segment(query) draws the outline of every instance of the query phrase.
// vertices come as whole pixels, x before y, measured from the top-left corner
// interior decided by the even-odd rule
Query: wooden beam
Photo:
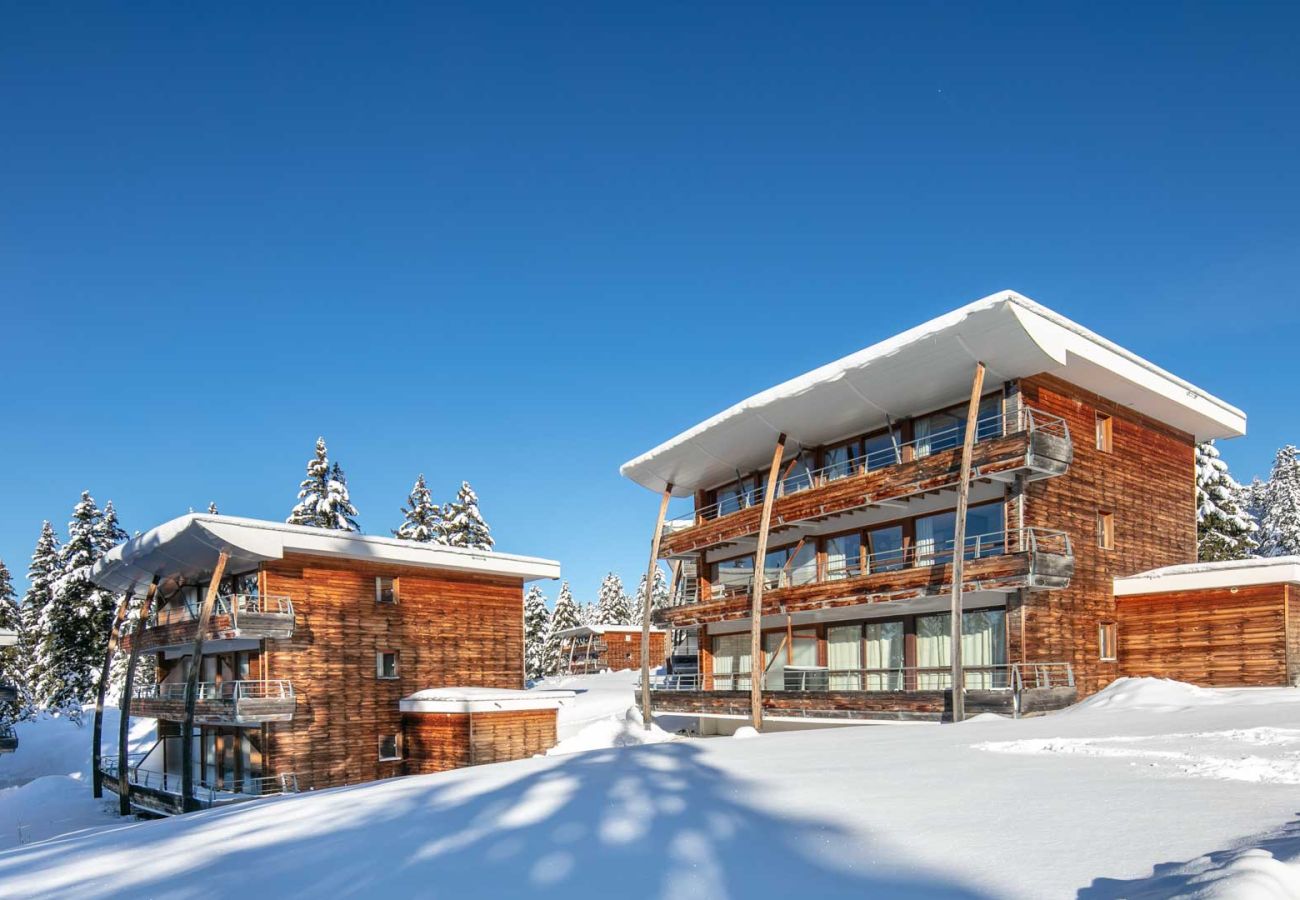
[[[761,635],[761,618],[765,561],[771,516],[780,465],[784,454],[786,435],[780,432],[774,450],[765,491],[755,556],[751,611],[751,723],[756,730],[762,730],[762,675],[764,671]]]
[[[101,799],[103,794],[101,765],[102,753],[101,749],[103,709],[112,660],[115,654],[117,640],[127,610],[135,590],[129,590],[124,593],[111,623],[104,661],[97,689],[96,701],[92,732],[92,794],[95,799]]]
[[[954,548],[952,566],[951,624],[950,641],[952,704],[952,720],[960,723],[964,718],[964,682],[962,658],[962,600],[964,557],[964,547],[971,469],[971,459],[977,428],[977,420],[986,366],[981,362],[977,362],[969,403],[963,443],[955,520]]]
[[[193,798],[194,778],[193,740],[192,733],[205,634],[230,554],[223,549],[219,554],[196,624],[196,631],[191,653],[185,698],[185,716],[181,738],[182,750],[182,785],[181,808],[184,813],[198,808]]]
[[[128,770],[130,709],[135,675],[144,630],[152,609],[160,578],[155,575],[141,604],[134,632],[134,637],[128,663],[122,697],[119,708],[118,763],[118,777],[119,813],[123,816],[130,816],[130,787]]]
[[[643,618],[641,646],[641,698],[643,725],[648,732],[652,726],[650,677],[650,635],[653,591],[657,569],[659,550],[666,513],[671,496],[673,484],[667,483],[663,492],[651,544],[650,560],[647,568],[642,613]]]

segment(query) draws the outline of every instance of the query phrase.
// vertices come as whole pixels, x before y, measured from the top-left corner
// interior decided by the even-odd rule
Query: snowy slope
[[[121,897],[511,896],[724,898],[870,896],[944,898],[1286,897],[1300,894],[1300,829],[1295,784],[1300,783],[1300,691],[1289,689],[1215,691],[1146,680],[1123,682],[1068,713],[1017,722],[986,717],[957,726],[868,727],[685,741],[540,758],[332,790],[74,836],[0,854],[0,897]]]

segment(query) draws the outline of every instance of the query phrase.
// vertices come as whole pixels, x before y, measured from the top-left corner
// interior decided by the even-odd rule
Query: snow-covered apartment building
[[[217,515],[188,515],[163,524],[113,549],[91,570],[94,583],[139,600],[140,618],[114,624],[113,640],[125,651],[132,689],[122,700],[121,734],[104,737],[120,751],[100,757],[99,716],[95,728],[95,782],[119,794],[122,809],[164,814],[232,802],[272,792],[321,788],[533,755],[555,744],[555,715],[564,692],[524,692],[522,606],[524,583],[560,576],[555,561]],[[158,719],[157,741],[142,754],[128,753],[128,727],[132,716]],[[142,684],[136,673],[145,654],[156,660],[156,681]]]
[[[656,679],[651,701],[655,712],[699,715],[708,730],[749,717],[752,699],[751,616],[759,593],[762,664],[760,705],[766,722],[941,719],[951,707],[950,615],[954,559],[961,557],[962,655],[966,711],[1024,712],[1057,708],[1096,690],[1121,674],[1116,579],[1196,560],[1195,443],[1245,434],[1244,412],[1018,293],[1003,291],[753,396],[622,465],[622,474],[667,499],[658,552],[674,572],[671,602],[658,623],[698,639],[699,673]],[[964,539],[954,546],[965,427],[972,401],[976,406]]]

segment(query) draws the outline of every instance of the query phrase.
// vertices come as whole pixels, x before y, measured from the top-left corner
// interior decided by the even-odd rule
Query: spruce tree
[[[598,595],[597,603],[596,624],[603,625],[626,625],[632,623],[631,600],[627,595],[620,577],[611,571],[603,580]]]
[[[524,600],[525,677],[534,682],[549,674],[546,662],[546,653],[551,615],[541,588],[535,585],[529,588]]]
[[[478,498],[468,482],[463,482],[456,500],[448,504],[444,513],[445,525],[443,542],[451,546],[486,551],[492,551],[494,543],[490,530],[478,507]]]
[[[21,635],[23,625],[20,609],[13,586],[11,574],[4,562],[0,559],[0,630],[13,631]],[[22,695],[25,673],[20,665],[21,649],[18,645],[0,647],[0,684],[12,686]],[[9,701],[0,701],[0,725],[10,724],[22,718],[22,704],[20,700]]]
[[[1231,476],[1212,440],[1198,445],[1196,449],[1196,478],[1198,559],[1202,561],[1218,561],[1248,558],[1255,549],[1254,533],[1258,530],[1250,515],[1240,507],[1238,501],[1242,488]]]
[[[289,524],[304,525],[326,529],[358,532],[357,511],[351,503],[344,474],[337,462],[331,466],[326,445],[322,436],[317,438],[314,457],[307,463],[307,476],[300,484],[297,503],[286,520]]]
[[[408,496],[406,505],[402,507],[403,521],[392,533],[398,538],[422,542],[444,543],[444,524],[440,507],[433,501],[424,477],[421,473],[417,478]]]
[[[70,520],[68,539],[60,551],[58,563],[58,581],[41,619],[37,662],[41,669],[34,687],[35,699],[45,708],[66,710],[74,719],[80,715],[80,704],[91,699],[107,645],[109,625],[118,600],[117,595],[93,585],[89,577],[90,569],[111,547],[125,538],[111,503],[101,512],[89,492],[83,492]]]
[[[1265,556],[1300,555],[1300,459],[1295,446],[1287,445],[1277,452],[1271,474],[1263,493],[1262,512],[1260,523],[1260,553]]]
[[[552,613],[545,646],[546,670],[547,674],[556,674],[560,669],[564,661],[560,655],[560,632],[581,626],[583,622],[579,608],[574,600],[568,581],[563,581]]]
[[[654,570],[655,574],[654,590],[651,599],[651,610],[652,614],[668,606],[669,588],[667,577],[661,567],[656,565]],[[632,624],[643,624],[645,596],[645,575],[641,575],[636,594],[631,604]]]
[[[43,634],[47,611],[53,601],[53,585],[58,576],[60,549],[56,534],[50,522],[44,521],[27,570],[28,588],[23,597],[19,646],[24,672],[20,687],[26,693],[27,701],[24,718],[34,714],[34,689],[48,662],[41,657],[46,645]]]

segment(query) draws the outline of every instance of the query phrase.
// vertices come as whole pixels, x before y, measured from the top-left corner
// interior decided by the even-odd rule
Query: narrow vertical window
[[[1110,453],[1113,449],[1113,433],[1112,416],[1099,413],[1096,416],[1096,449],[1103,452]]]
[[[1099,626],[1099,644],[1100,660],[1105,661],[1117,661],[1116,634],[1116,624],[1112,622],[1101,622]]]
[[[376,602],[393,604],[397,602],[398,598],[398,583],[396,579],[391,577],[380,576],[375,579]]]
[[[378,651],[376,654],[376,674],[378,679],[396,679],[398,676],[398,654],[394,651]]]
[[[1097,518],[1097,545],[1103,549],[1115,549],[1114,517],[1112,513],[1106,512],[1099,512]]]

